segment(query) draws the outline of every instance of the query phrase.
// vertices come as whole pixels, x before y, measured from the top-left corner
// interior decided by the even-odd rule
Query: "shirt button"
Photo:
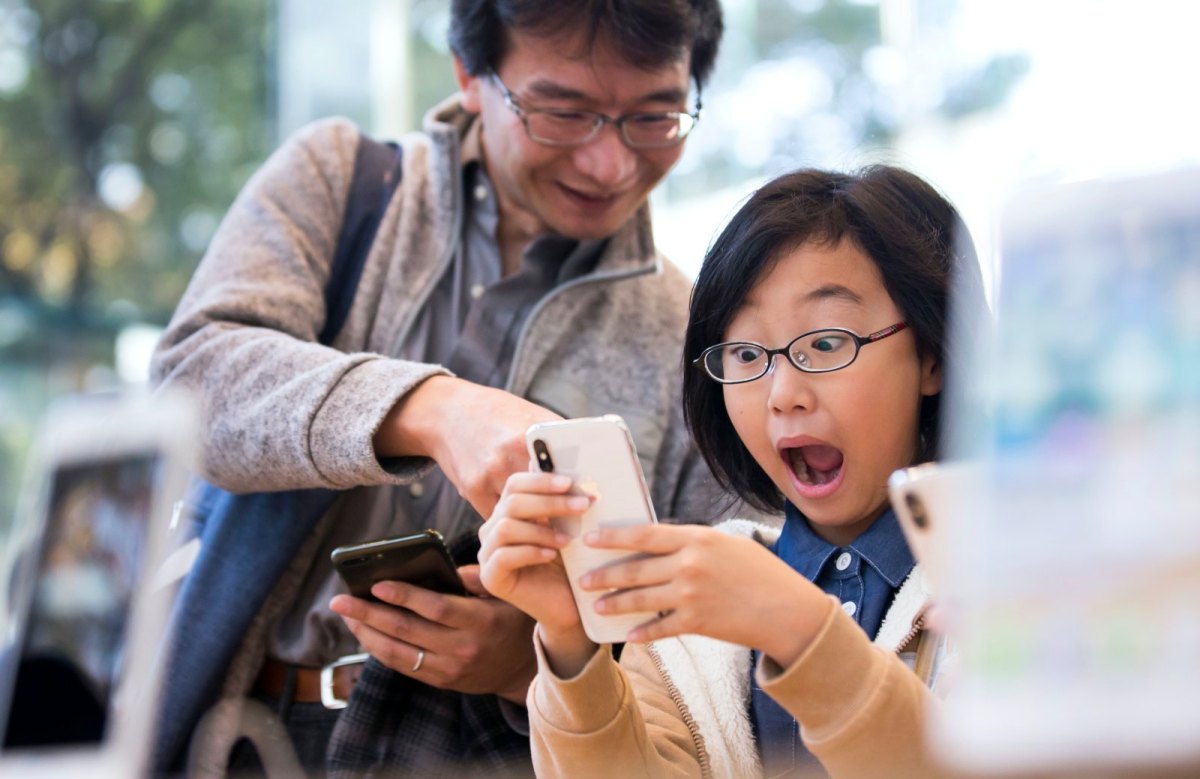
[[[838,571],[845,571],[852,563],[852,555],[848,552],[843,552],[836,558],[835,565]]]
[[[419,498],[423,496],[425,491],[424,485],[419,482],[414,482],[409,487],[410,495],[414,498]]]
[[[488,194],[487,186],[480,184],[474,187],[473,194],[477,202],[481,202],[486,201]]]
[[[854,616],[857,610],[857,606],[855,602],[851,601],[842,603],[842,608],[845,613],[849,616]]]
[[[470,291],[470,295],[473,299],[477,299],[482,296],[485,290],[485,285],[477,283],[471,286]]]

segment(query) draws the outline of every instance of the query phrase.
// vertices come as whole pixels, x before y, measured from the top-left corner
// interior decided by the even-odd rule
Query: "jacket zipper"
[[[439,262],[430,282],[415,301],[386,356],[394,358],[398,356],[400,349],[408,335],[417,317],[436,288],[446,269],[459,249],[461,241],[461,227],[463,215],[463,191],[459,159],[460,150],[458,144],[450,144],[451,171],[459,171],[459,176],[450,175],[454,185],[454,218],[447,250]]]
[[[897,646],[895,651],[898,655],[919,633],[925,629],[925,616],[921,613],[913,623],[912,627],[909,632]]]
[[[513,354],[513,358],[505,390],[515,395],[515,385],[514,378],[520,374],[520,362],[524,345],[531,326],[540,313],[553,299],[571,289],[590,284],[614,282],[654,273],[657,269],[656,265],[625,271],[619,271],[594,275],[572,280],[553,289],[536,303],[523,322]]]
[[[664,681],[670,697],[675,704],[691,736],[696,749],[702,777],[706,779],[712,779],[711,769],[707,752],[703,739],[690,712],[683,702],[682,697],[673,681],[666,672],[661,657],[653,646],[648,644],[646,649],[660,677]]]

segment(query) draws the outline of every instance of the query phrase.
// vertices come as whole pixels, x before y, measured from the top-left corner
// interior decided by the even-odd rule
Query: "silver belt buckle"
[[[320,679],[320,692],[322,705],[327,709],[336,710],[345,708],[348,704],[347,700],[338,698],[334,691],[334,672],[337,668],[349,665],[365,663],[370,655],[365,653],[342,656],[334,661],[322,667]]]

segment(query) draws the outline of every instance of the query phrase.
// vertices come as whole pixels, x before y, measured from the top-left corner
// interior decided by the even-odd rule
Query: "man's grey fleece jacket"
[[[323,296],[352,174],[359,133],[349,121],[329,119],[307,127],[282,146],[252,178],[226,215],[155,353],[152,371],[155,384],[184,386],[199,395],[202,405],[201,471],[210,481],[235,493],[318,487],[344,489],[408,483],[433,464],[426,458],[401,458],[380,463],[371,439],[387,413],[411,388],[445,368],[393,358],[416,314],[452,258],[461,233],[462,201],[459,138],[473,117],[448,102],[427,116],[424,131],[403,137],[403,182],[386,209],[345,326],[331,348],[315,343],[325,316]],[[690,282],[655,251],[646,206],[611,238],[593,272],[555,289],[530,312],[517,346],[507,389],[567,417],[618,413],[630,425],[659,517],[708,522],[726,514],[730,502],[716,487],[685,432],[680,401],[681,351]],[[221,664],[222,690],[202,691],[206,701],[243,695],[253,680],[267,632],[302,580],[318,545],[306,542],[264,603],[225,603],[222,608],[254,611],[250,636],[227,636],[231,656],[208,656],[195,662]],[[175,645],[187,644],[189,634],[227,630],[230,623],[188,624],[175,620]],[[228,570],[230,579],[251,580],[258,572],[244,565]],[[165,726],[185,737],[197,714]],[[320,526],[342,521],[336,504]],[[177,668],[172,673],[206,676],[200,669]],[[167,690],[163,716],[171,718],[171,688]],[[262,544],[272,543],[272,527],[262,527]]]

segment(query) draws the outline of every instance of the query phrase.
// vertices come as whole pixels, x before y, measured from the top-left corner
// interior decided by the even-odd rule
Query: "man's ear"
[[[461,96],[461,102],[464,109],[472,113],[481,113],[480,77],[469,75],[459,56],[455,55],[453,59],[455,74]]]
[[[936,395],[942,391],[944,382],[942,366],[932,355],[927,355],[921,358],[921,372],[920,391],[923,396],[931,396]]]

